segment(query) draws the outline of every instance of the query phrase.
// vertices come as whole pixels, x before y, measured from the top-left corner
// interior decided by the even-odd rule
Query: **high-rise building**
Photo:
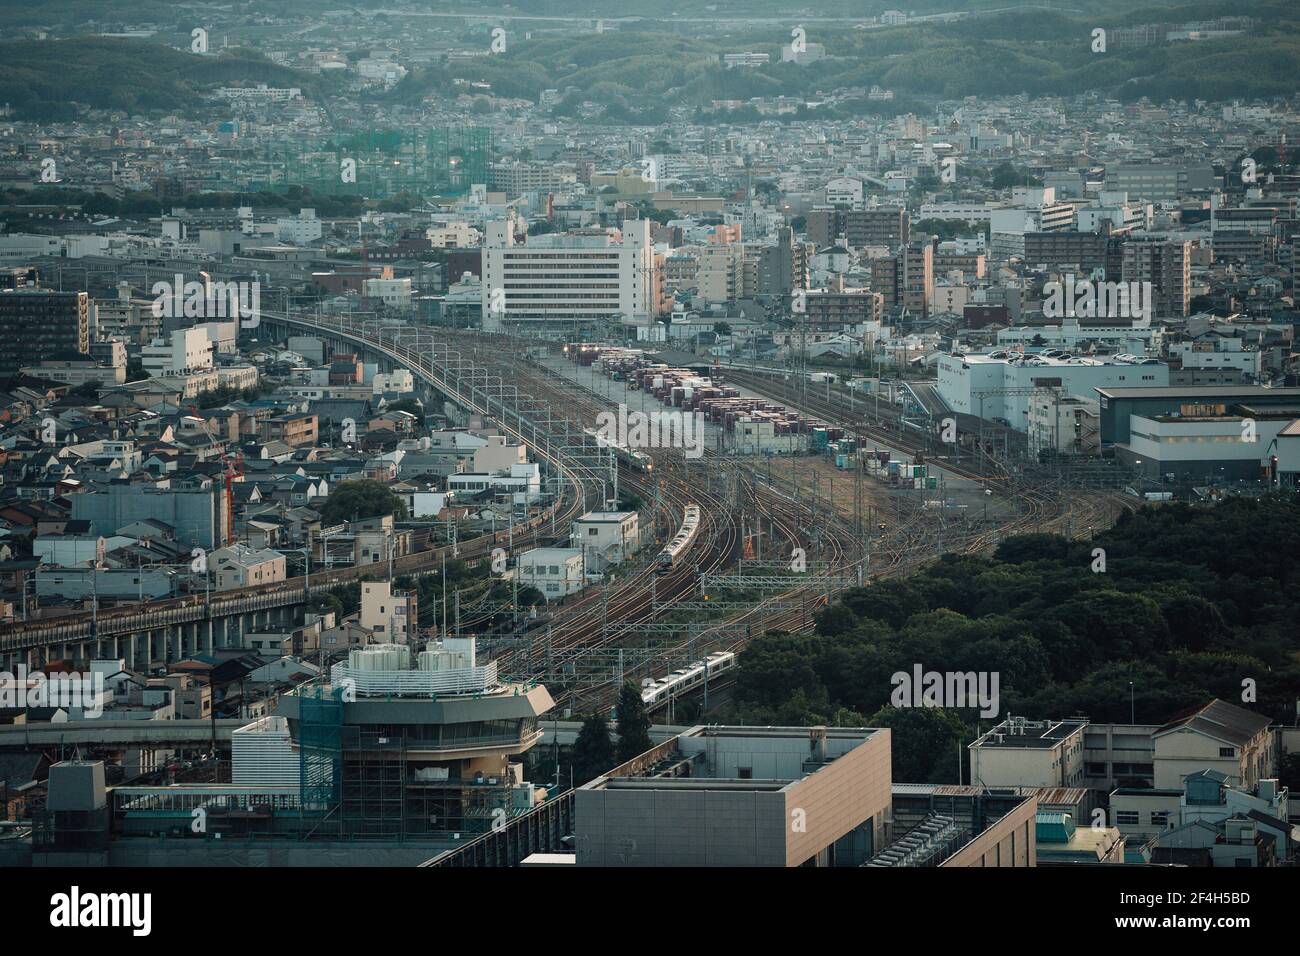
[[[917,243],[904,246],[892,255],[871,260],[872,290],[883,295],[886,314],[902,307],[916,316],[927,316],[934,281],[933,246],[928,243]]]
[[[806,244],[795,241],[793,228],[785,227],[778,231],[777,241],[774,245],[759,247],[757,257],[757,293],[771,295],[788,295],[793,289],[807,289],[810,283],[809,270],[812,251]]]
[[[1161,317],[1190,315],[1191,292],[1190,259],[1190,241],[1139,240],[1135,239],[1123,244],[1122,280],[1126,282],[1151,282],[1154,295],[1152,306],[1154,314]]]
[[[61,353],[87,353],[90,345],[89,323],[90,301],[86,292],[60,292],[27,287],[0,291],[0,373],[14,373],[21,367],[33,365]]]

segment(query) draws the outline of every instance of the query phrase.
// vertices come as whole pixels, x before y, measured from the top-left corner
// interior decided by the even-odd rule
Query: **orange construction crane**
[[[188,411],[199,420],[205,432],[211,441],[218,446],[222,465],[222,474],[226,511],[225,520],[226,544],[235,542],[234,523],[233,478],[243,475],[244,462],[242,452],[238,451],[233,462],[225,452],[225,442],[219,442],[212,433],[205,418],[200,415],[196,405],[188,405]]]

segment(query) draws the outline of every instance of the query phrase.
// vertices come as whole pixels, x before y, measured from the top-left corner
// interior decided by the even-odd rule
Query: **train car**
[[[732,651],[711,653],[703,660],[696,661],[659,679],[647,681],[642,688],[642,700],[648,707],[661,704],[704,683],[706,679],[710,680],[736,666],[736,656]]]
[[[692,503],[685,507],[683,523],[674,537],[656,558],[659,570],[669,570],[677,566],[688,552],[698,534],[701,517],[699,506]]]
[[[586,429],[585,434],[601,447],[613,449],[618,460],[634,470],[643,473],[653,472],[653,459],[643,452],[634,450],[623,444],[608,438],[591,429]]]

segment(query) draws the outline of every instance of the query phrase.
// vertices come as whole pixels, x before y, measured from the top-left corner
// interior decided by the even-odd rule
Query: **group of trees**
[[[1232,501],[1214,507],[1179,504],[1138,510],[1086,543],[1041,533],[1006,539],[991,558],[948,555],[908,578],[889,578],[849,592],[818,615],[814,634],[772,633],[756,639],[742,655],[735,700],[722,719],[737,723],[893,727],[896,779],[920,782],[956,782],[959,753],[990,720],[974,710],[896,709],[890,705],[893,675],[921,665],[925,671],[998,674],[999,720],[1009,712],[1043,718],[1082,714],[1099,721],[1121,721],[1158,722],[1217,697],[1287,722],[1300,695],[1300,562],[1300,503],[1290,495]],[[1097,547],[1104,550],[1104,571],[1095,572]]]
[[[616,725],[617,745],[611,738],[609,723],[604,714],[593,714],[585,718],[573,748],[571,767],[574,786],[579,786],[644,753],[652,746],[649,734],[651,723],[638,686],[629,680],[621,688],[616,710]]]
[[[392,514],[398,520],[408,517],[405,503],[383,483],[370,479],[363,479],[343,482],[336,484],[319,510],[322,524],[327,526],[341,522]]]

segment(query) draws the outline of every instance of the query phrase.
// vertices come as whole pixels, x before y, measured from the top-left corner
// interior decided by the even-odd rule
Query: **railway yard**
[[[613,701],[622,676],[649,681],[717,652],[740,650],[751,636],[769,630],[810,630],[815,612],[843,588],[912,569],[946,551],[986,553],[1008,534],[1050,530],[1079,536],[1109,523],[1126,504],[1118,494],[1098,493],[1067,496],[991,464],[983,469],[927,457],[952,507],[926,508],[924,491],[891,488],[865,473],[838,469],[823,456],[742,456],[717,450],[717,429],[705,430],[703,458],[694,462],[679,449],[649,449],[654,467],[648,474],[622,463],[618,480],[650,513],[655,542],[635,568],[554,610],[547,628],[545,666],[539,666],[536,635],[516,635],[502,653],[528,676],[545,679],[565,705],[575,709]],[[466,355],[587,429],[618,404],[645,413],[663,405],[652,396],[575,362],[557,347],[543,357],[523,357],[519,348],[502,348],[494,336],[469,336],[459,343]],[[798,408],[859,437],[860,447],[886,449],[910,462],[926,451],[925,442],[902,435],[895,415],[869,422],[864,403],[822,399],[800,394]],[[668,575],[654,575],[652,554],[675,532],[691,502],[702,508],[702,528],[689,556]],[[796,396],[784,381],[726,373],[747,392],[793,404]]]

